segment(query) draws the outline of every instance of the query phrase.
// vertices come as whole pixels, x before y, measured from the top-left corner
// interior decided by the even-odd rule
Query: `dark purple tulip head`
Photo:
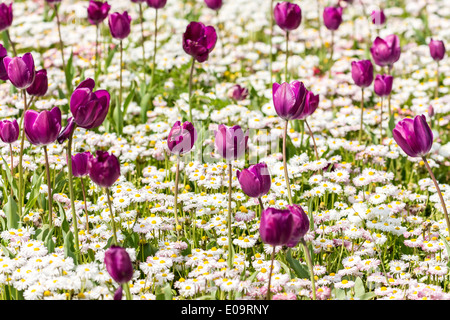
[[[149,7],[151,7],[155,9],[159,9],[163,8],[166,4],[167,0],[146,0],[147,3]]]
[[[370,49],[371,54],[376,65],[381,66],[392,66],[395,62],[399,60],[400,54],[401,54],[400,41],[397,35],[393,34],[388,36],[383,39],[379,37],[375,39],[371,48]]]
[[[167,143],[168,147],[172,154],[179,155],[185,154],[190,151],[193,147],[197,138],[197,133],[192,123],[187,121],[181,124],[178,120],[173,126],[169,134],[167,139]]]
[[[270,173],[266,164],[263,162],[251,166],[247,169],[243,169],[242,171],[237,170],[236,174],[239,182],[244,193],[248,196],[254,198],[259,198],[269,192],[271,185],[271,178]]]
[[[362,60],[358,61],[353,61],[351,64],[351,72],[352,78],[357,86],[364,88],[370,86],[372,83],[374,78],[373,73],[373,65],[371,61],[369,60]]]
[[[312,91],[308,91],[306,95],[304,108],[301,114],[298,118],[299,119],[304,119],[314,113],[317,108],[319,104],[319,95],[314,95]]]
[[[288,2],[280,2],[282,3],[277,3],[274,9],[274,17],[275,21],[280,28],[288,32],[294,30],[298,28],[302,20],[302,15],[301,8],[296,4]]]
[[[25,89],[32,85],[36,74],[34,61],[33,57],[31,53],[27,53],[20,57],[16,57],[12,58],[8,56],[3,58],[3,63],[7,73],[7,75],[12,84],[18,89]]]
[[[119,284],[123,284],[128,282],[132,279],[133,275],[133,266],[129,255],[127,251],[123,248],[119,246],[112,245],[105,253],[104,260],[105,265],[108,272],[111,277]]]
[[[76,125],[73,117],[70,117],[67,122],[66,126],[64,128],[60,133],[57,138],[58,143],[62,144],[63,143],[67,140],[74,130]]]
[[[372,10],[371,17],[372,23],[379,26],[379,25],[383,25],[385,23],[386,19],[385,15],[383,10],[374,10],[373,12]]]
[[[90,164],[89,175],[92,181],[101,187],[108,188],[112,186],[116,182],[120,175],[120,164],[116,156],[105,151],[97,150],[96,153],[96,157],[91,158]]]
[[[444,42],[439,40],[434,40],[432,38],[429,44],[430,54],[432,58],[436,61],[439,61],[443,59],[446,51],[445,47]]]
[[[108,15],[109,11],[111,7],[107,2],[98,1],[90,0],[89,5],[87,10],[89,22],[93,25],[97,25],[101,23]]]
[[[429,117],[431,118],[434,117],[435,113],[434,109],[432,105],[429,105],[427,112]]]
[[[186,29],[185,33],[183,35],[183,48],[185,52],[193,57],[197,61],[201,63],[207,60],[210,52],[214,49],[217,39],[217,35],[214,27],[210,26],[206,26],[200,22],[190,22]]]
[[[249,93],[247,88],[243,87],[242,87],[238,84],[236,84],[228,90],[228,97],[234,100],[238,101],[246,99]]]
[[[32,110],[26,110],[24,117],[24,128],[26,136],[30,143],[34,145],[39,146],[47,145],[54,142],[57,138],[61,130],[61,111],[57,106],[50,110],[51,111],[46,110],[39,112]]]
[[[109,24],[110,31],[113,38],[121,40],[125,39],[130,33],[131,29],[130,27],[132,18],[128,15],[127,11],[126,11],[123,13],[116,12],[110,15],[108,20]]]
[[[70,101],[70,109],[76,123],[80,127],[87,129],[93,129],[99,127],[105,119],[108,113],[110,102],[110,95],[107,90],[98,90],[94,92],[95,83],[93,79],[89,78],[79,84],[72,94]]]
[[[260,226],[259,231],[261,238],[264,243],[269,244],[273,246],[282,246],[287,244],[291,238],[294,230],[293,225],[294,221],[294,217],[289,209],[277,209],[269,207],[262,211],[260,221]]]
[[[323,16],[324,24],[325,25],[327,29],[332,30],[332,31],[337,30],[342,22],[342,14],[343,8],[341,7],[326,7],[323,12]]]
[[[295,204],[291,206],[287,206],[291,213],[293,217],[293,231],[290,239],[286,246],[290,247],[295,247],[300,240],[305,236],[309,229],[310,225],[308,217],[301,206]]]
[[[3,60],[7,55],[7,51],[1,43],[0,46],[0,79],[5,81],[8,80],[8,76]]]
[[[377,74],[374,81],[374,90],[377,95],[381,97],[385,97],[390,95],[392,88],[393,80],[393,76],[387,75],[383,75]]]
[[[116,290],[113,297],[113,300],[122,300],[123,296],[123,290],[122,286],[119,286]]]
[[[47,73],[46,69],[42,69],[38,71],[37,70],[35,77],[35,78],[31,86],[29,86],[26,90],[29,95],[40,97],[45,95],[47,93],[48,87],[48,80]]]
[[[294,81],[290,83],[285,82],[281,84],[273,83],[273,87],[272,91],[274,107],[279,117],[285,120],[299,119],[303,110],[305,106],[306,97],[308,92],[303,83],[299,81]]]
[[[215,10],[219,10],[222,6],[222,0],[204,0],[205,3],[210,9]]]
[[[4,120],[0,121],[0,139],[5,143],[6,143],[10,144],[14,142],[18,139],[20,131],[19,126],[16,119],[15,119],[11,121],[9,120]]]
[[[426,155],[431,149],[433,141],[433,134],[426,120],[425,115],[417,115],[414,119],[406,118],[398,122],[392,132],[393,133],[393,137],[397,143],[405,153],[411,157],[421,157]]]
[[[2,2],[0,5],[0,32],[3,31],[7,29],[11,26],[13,19],[13,10],[12,6],[12,2],[8,5]]]
[[[247,148],[248,135],[248,131],[244,132],[240,126],[236,125],[232,127],[228,127],[222,124],[218,126],[218,129],[215,134],[215,145],[219,154],[227,161],[235,160],[241,157],[245,152]]]
[[[72,156],[72,172],[73,176],[77,177],[81,177],[85,176],[89,174],[89,170],[91,165],[91,161],[93,157],[91,153],[88,151],[82,153],[78,153]]]

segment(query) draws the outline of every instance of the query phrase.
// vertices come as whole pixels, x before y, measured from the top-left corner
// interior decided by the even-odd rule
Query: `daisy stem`
[[[362,94],[361,99],[361,111],[360,126],[359,139],[359,143],[361,146],[362,137],[363,127],[363,123],[364,105],[364,88],[362,88],[361,93]]]
[[[108,203],[109,209],[110,211],[111,223],[113,231],[113,243],[114,245],[118,245],[116,230],[116,228],[113,211],[112,209],[112,205],[110,197],[110,192],[109,188],[106,188],[106,192]]]
[[[319,157],[316,144],[314,136],[312,131],[306,119],[306,117],[304,121],[308,129],[311,139],[313,142],[314,149],[316,158],[316,160],[319,160]]]
[[[311,281],[312,291],[313,300],[316,300],[316,296],[315,283],[313,266],[311,256],[305,240],[302,238],[300,241],[303,247],[306,259],[310,272]]]
[[[145,52],[145,42],[144,31],[143,20],[143,16],[142,3],[139,3],[139,9],[140,23],[142,42],[141,46],[142,48],[142,56],[144,68],[144,82],[146,82],[146,74],[145,69],[146,65]]]
[[[231,210],[232,190],[232,166],[231,161],[228,165],[229,180],[228,205],[228,216],[227,220],[228,226],[228,265],[230,270],[231,270],[233,263],[232,247],[231,226]]]
[[[88,234],[89,232],[89,227],[88,214],[86,198],[85,187],[84,182],[82,177],[80,177],[81,184],[83,197],[84,206],[85,210],[86,218],[86,230]]]
[[[49,166],[48,157],[47,148],[44,144],[43,149],[44,149],[45,163],[47,179],[48,190],[48,194],[49,214],[49,223],[50,229],[52,226],[53,213],[52,206],[52,195],[51,180]]]
[[[176,230],[178,227],[179,224],[178,219],[178,192],[179,174],[179,167],[180,157],[178,156],[176,156],[177,160],[176,161],[176,171],[175,182],[174,201],[174,210],[175,214]],[[178,234],[178,230],[177,230],[177,234]]]
[[[154,27],[155,31],[154,38],[154,44],[152,68],[152,75],[151,79],[150,88],[152,88],[154,79],[154,76],[156,68],[156,57],[157,45],[158,21],[158,9],[155,9],[155,16]]]
[[[81,261],[80,253],[78,237],[78,231],[77,218],[75,206],[74,193],[73,184],[72,161],[72,157],[71,153],[72,149],[72,143],[73,133],[76,127],[76,124],[74,128],[69,135],[67,146],[67,160],[69,187],[69,192],[71,204],[72,218],[74,231],[75,253],[77,259],[80,259],[77,261]]]
[[[23,157],[24,142],[25,136],[25,132],[23,123],[24,119],[24,116],[27,110],[27,102],[26,91],[24,88],[23,93],[24,105],[24,109],[23,113],[21,117],[20,124],[22,133],[21,134],[21,142],[20,146],[19,163],[19,175],[18,196],[18,202],[19,215],[21,219],[22,217],[22,211],[23,195],[22,191],[23,183],[23,163],[22,165]]]
[[[7,29],[6,28],[5,32],[7,36],[8,40],[11,45],[14,55],[15,56],[17,56],[17,52],[15,46],[15,45],[10,36],[9,30]]]
[[[274,260],[275,256],[275,252],[276,246],[273,246],[273,248],[271,256],[271,264],[269,274],[269,278],[268,282],[267,293],[266,300],[271,300],[271,290],[270,292],[271,284],[272,275]]]
[[[288,125],[289,121],[287,120],[286,119],[285,124],[283,138],[283,164],[285,177],[287,190],[288,192],[288,196],[290,205],[294,204],[293,203],[290,185],[289,179],[288,172],[286,157],[286,145],[287,133]]]
[[[286,35],[286,51],[285,68],[285,82],[289,82],[288,67],[289,49],[289,45],[288,47],[289,41],[289,33],[287,30]]]
[[[192,86],[194,67],[195,63],[195,59],[193,57],[192,59],[190,72],[189,81],[189,121],[192,122],[192,104],[191,100],[192,94]]]
[[[450,222],[446,205],[437,181],[429,165],[425,156],[422,157],[422,158],[427,169],[434,183],[436,189],[439,196],[440,200],[443,210],[447,226],[448,231],[450,232]]]

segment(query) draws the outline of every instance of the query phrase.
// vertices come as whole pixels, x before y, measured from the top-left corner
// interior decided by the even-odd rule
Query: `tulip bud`
[[[147,0],[147,2],[148,6],[153,8],[155,9],[159,9],[163,8],[166,4],[167,0]]]
[[[248,95],[248,89],[240,86],[238,83],[228,90],[228,97],[234,100],[238,101],[246,99]]]
[[[64,128],[60,133],[57,138],[58,143],[62,144],[63,143],[67,140],[72,133],[76,125],[74,120],[73,117],[70,117],[67,122],[66,126]]]
[[[0,121],[0,139],[5,143],[6,143],[10,144],[14,142],[18,139],[20,132],[19,126],[16,119],[12,120],[14,121],[4,120]]]
[[[205,3],[210,9],[215,10],[219,10],[221,8],[222,4],[222,0],[204,0]]]
[[[0,3],[0,32],[5,30],[9,28],[12,24],[13,18],[13,12],[12,5],[12,1],[9,5],[9,6],[4,3]]]
[[[72,172],[73,176],[78,177],[82,177],[88,175],[91,163],[90,162],[93,157],[91,153],[89,151],[81,153],[78,153],[72,156]]]
[[[46,69],[42,69],[38,71],[37,70],[33,83],[26,89],[28,94],[39,97],[43,96],[47,93],[48,87],[48,80],[47,73]]]
[[[283,2],[281,3],[277,3],[274,9],[274,19],[278,26],[285,31],[290,31],[294,30],[298,28],[300,24],[302,19],[302,15],[301,8],[296,4],[288,2]]]
[[[97,157],[95,158],[93,157],[90,161],[89,175],[92,181],[101,187],[108,188],[112,186],[116,182],[120,175],[120,164],[116,156],[105,151],[97,150],[96,153]]]
[[[291,237],[286,245],[289,247],[295,247],[300,240],[305,236],[309,229],[310,225],[308,217],[301,206],[295,204],[288,207],[293,217],[293,231]]]
[[[167,139],[167,143],[168,147],[172,154],[179,155],[184,154],[190,151],[193,147],[197,138],[197,134],[195,129],[191,122],[184,122],[182,125],[180,121],[177,121],[173,126],[169,134]]]
[[[428,115],[430,118],[434,117],[435,113],[434,109],[432,105],[429,105],[428,111]]]
[[[398,122],[392,132],[393,134],[393,138],[404,152],[411,157],[421,157],[426,155],[431,149],[433,142],[433,134],[426,120],[425,115],[417,115],[414,119],[406,118]]]
[[[104,260],[105,265],[108,272],[111,277],[119,284],[123,284],[128,282],[132,279],[133,275],[133,268],[131,260],[129,255],[125,249],[119,246],[112,245],[105,253]]]
[[[351,64],[352,69],[351,70],[351,74],[354,81],[356,85],[362,88],[363,88],[367,87],[371,85],[373,81],[373,66],[370,60],[361,60],[359,61],[353,61]]]
[[[374,9],[371,14],[372,23],[379,26],[384,24],[386,19],[385,15],[383,11],[384,10],[375,11]]]
[[[327,29],[332,30],[332,31],[337,30],[342,22],[342,14],[343,8],[341,7],[326,7],[323,12],[323,16],[324,24],[325,25]]]
[[[61,111],[57,106],[50,110],[51,111],[46,110],[39,112],[32,110],[26,110],[24,117],[24,128],[27,139],[34,145],[39,146],[47,145],[54,142],[57,138],[61,130]]]
[[[35,78],[36,71],[35,70],[34,60],[31,53],[27,53],[22,57],[16,57],[12,58],[7,56],[3,59],[4,66],[6,70],[9,79],[14,86],[18,89],[25,89],[32,85]]]
[[[236,125],[232,127],[228,127],[222,124],[218,126],[218,129],[215,134],[215,145],[219,154],[227,161],[235,160],[241,157],[245,152],[247,147],[248,135],[248,131],[244,133],[240,126]]]
[[[89,5],[87,10],[89,22],[93,25],[97,25],[101,23],[108,15],[109,11],[111,7],[108,3],[109,2],[105,2],[90,0]]]
[[[381,66],[392,66],[395,62],[399,60],[400,55],[401,51],[399,39],[397,35],[393,34],[388,36],[384,39],[377,37],[374,41],[370,51],[376,65]]]
[[[305,104],[306,96],[308,91],[306,89],[303,83],[299,81],[294,81],[290,84],[286,82],[281,84],[275,83],[274,82],[272,91],[273,97],[273,101],[275,109],[279,117],[286,120],[298,119],[303,111]]]
[[[183,35],[183,48],[185,52],[193,57],[197,61],[201,63],[207,60],[210,52],[214,49],[217,39],[217,35],[214,27],[210,26],[206,26],[199,22],[191,22],[187,27],[185,32]]]
[[[247,196],[255,198],[259,198],[269,192],[271,185],[271,179],[269,171],[267,166],[264,162],[251,166],[247,169],[243,169],[242,171],[237,170],[236,174],[239,182],[243,191]]]
[[[132,20],[130,16],[128,14],[126,10],[123,14],[116,12],[110,15],[108,20],[109,24],[110,31],[113,38],[121,40],[125,39],[130,33],[131,29],[130,28],[131,20]]]
[[[8,75],[5,66],[3,62],[4,59],[7,55],[7,51],[4,47],[4,46],[0,44],[0,79],[5,81],[8,80]]]
[[[443,59],[446,51],[445,46],[443,41],[435,40],[431,39],[430,43],[429,44],[430,54],[432,58],[436,61],[439,61]]]
[[[281,246],[286,245],[289,241],[292,235],[293,231],[293,216],[289,209],[277,209],[269,207],[262,211],[261,215],[259,232],[262,240],[264,243],[269,244],[273,246]]]
[[[375,78],[374,85],[374,90],[377,95],[381,97],[389,96],[391,92],[392,88],[393,81],[393,77],[389,75],[381,75],[377,74]]]

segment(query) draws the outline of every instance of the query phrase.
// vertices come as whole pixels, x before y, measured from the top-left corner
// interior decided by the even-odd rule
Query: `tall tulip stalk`
[[[166,4],[167,0],[147,0],[147,4],[151,7],[155,9],[154,31],[154,39],[153,54],[152,69],[150,87],[151,88],[153,87],[155,71],[156,69],[156,59],[157,45],[158,23],[158,10],[163,8]]]
[[[333,58],[334,48],[334,33],[339,27],[342,22],[342,14],[343,8],[341,7],[326,7],[323,12],[323,17],[324,23],[327,29],[331,31],[331,37],[330,60],[331,62]]]
[[[389,96],[391,92],[392,88],[393,81],[393,77],[389,75],[376,75],[374,82],[374,89],[375,93],[379,96],[381,100],[380,105],[381,103],[380,110],[380,141],[384,140],[383,139],[383,132],[382,125],[383,115],[383,111],[384,97]]]
[[[87,10],[88,15],[88,19],[91,24],[96,26],[96,34],[95,57],[95,62],[94,69],[96,73],[97,71],[98,62],[99,56],[99,52],[98,48],[99,44],[99,39],[100,25],[108,15],[109,11],[111,7],[108,2],[104,2],[92,0],[90,0]]]
[[[429,46],[430,54],[434,61],[436,61],[436,84],[434,98],[436,99],[438,98],[439,90],[439,62],[444,58],[446,50],[445,47],[444,42],[439,40],[435,40],[431,39]]]

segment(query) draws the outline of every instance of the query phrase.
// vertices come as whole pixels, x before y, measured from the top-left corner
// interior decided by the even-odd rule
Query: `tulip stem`
[[[132,296],[131,295],[129,286],[128,282],[122,284],[122,287],[125,292],[126,298],[126,300],[132,300]]]
[[[436,70],[436,86],[435,90],[434,99],[437,99],[438,97],[439,81],[439,61],[437,61]]]
[[[288,67],[289,49],[289,45],[288,47],[289,41],[289,33],[287,30],[286,35],[286,52],[285,69],[285,82],[289,82]]]
[[[95,55],[94,72],[95,76],[97,73],[97,68],[99,56],[98,46],[99,44],[99,24],[97,24],[96,27],[96,40]]]
[[[389,93],[388,100],[388,108],[389,120],[391,116],[391,93]],[[388,68],[388,75],[391,75],[392,69],[392,65],[389,65]]]
[[[139,7],[140,25],[141,31],[142,43],[141,48],[142,46],[142,56],[144,68],[144,81],[146,84],[146,74],[145,69],[146,65],[145,50],[145,38],[144,33],[143,18],[143,14],[142,3],[139,3]]]
[[[14,55],[15,56],[17,56],[17,52],[15,46],[15,45],[10,36],[9,30],[7,28],[5,31],[9,42],[11,45]]]
[[[118,245],[118,243],[116,231],[116,227],[114,218],[115,218],[113,213],[111,200],[110,197],[110,192],[109,188],[105,188],[106,190],[107,199],[110,212],[111,223],[113,232],[113,243],[114,245]]]
[[[193,58],[192,57],[191,70],[190,68],[189,85],[189,121],[192,122],[192,104],[191,100],[192,96],[192,86],[194,67],[195,63],[195,59]]]
[[[23,151],[24,147],[25,131],[23,121],[24,123],[24,116],[27,110],[27,104],[26,89],[23,89],[24,110],[22,116],[21,115],[20,125],[22,133],[21,134],[21,140],[19,158],[19,176],[18,195],[19,197],[18,202],[19,215],[21,219],[22,217],[23,199],[23,194],[22,190],[23,184]]]
[[[64,55],[64,47],[61,34],[60,24],[60,20],[58,11],[59,7],[56,3],[54,9],[55,10],[55,14],[57,22],[57,26],[59,37],[60,48],[62,59],[63,69],[64,73],[66,71],[66,67]]]
[[[383,109],[384,99],[385,98],[381,97],[380,115],[380,144],[382,144],[383,138],[383,130],[382,126],[383,114]]]
[[[305,240],[303,237],[300,241],[304,249],[304,251],[307,263],[310,270],[311,284],[312,288],[312,292],[313,300],[316,300],[316,296],[315,283],[313,266],[311,256]]]
[[[448,232],[450,232],[450,220],[448,214],[447,208],[438,183],[429,165],[425,156],[423,156],[422,159],[432,179],[438,194],[443,210],[447,226]]]
[[[84,182],[82,177],[80,177],[81,184],[83,197],[84,206],[85,210],[86,218],[86,230],[88,234],[89,232],[89,227],[88,214],[86,198],[85,187]]]
[[[332,30],[331,33],[331,46],[330,50],[331,48],[330,57],[330,62],[332,62],[334,50],[334,30]]]
[[[264,209],[264,205],[260,196],[258,199],[261,210],[261,213]]]
[[[360,126],[359,139],[359,143],[361,146],[362,137],[363,127],[363,123],[364,105],[364,88],[362,88],[361,93],[361,111]]]
[[[275,0],[271,0],[270,9],[269,11],[270,15],[270,25],[269,44],[269,51],[270,49],[269,58],[269,63],[270,75],[270,79],[269,83],[272,83],[272,78],[273,74],[272,67],[273,54],[272,49],[273,45],[272,44],[272,38],[274,25],[273,8],[273,1]]]
[[[120,119],[121,119],[123,115],[122,104],[122,89],[123,91],[122,84],[122,76],[123,52],[123,44],[121,39],[120,41],[120,64],[119,83],[120,87],[119,90],[119,106],[118,104],[119,111],[119,120],[118,122],[119,126],[118,130],[119,134],[122,134],[122,124],[121,126],[122,121]]]
[[[321,52],[320,56],[322,56],[323,48],[323,42],[321,30],[321,20],[320,18],[321,14],[320,0],[316,0],[317,6],[318,24],[318,31],[321,48],[320,46],[320,52]]]
[[[14,171],[13,162],[14,158],[13,157],[13,152],[12,145],[10,142],[9,146],[11,161],[10,169],[11,173],[11,176],[13,179],[14,175]],[[11,183],[11,196],[13,196],[13,186]]]
[[[180,158],[177,154],[176,159],[176,171],[175,182],[174,201],[174,210],[175,214],[176,230],[178,236],[178,231],[177,229],[179,224],[178,219],[178,193],[179,175],[179,168]]]
[[[267,291],[266,300],[271,300],[271,292],[270,287],[271,289],[271,283],[273,268],[274,260],[275,256],[276,246],[273,246],[273,249],[271,255],[271,264],[269,273],[269,277]]]
[[[228,226],[228,264],[230,271],[231,269],[233,264],[232,247],[231,226],[231,211],[232,191],[232,166],[231,161],[228,165],[229,182],[228,203],[228,216],[227,220]]]
[[[287,120],[286,119],[285,124],[283,138],[283,164],[285,177],[287,190],[288,192],[289,204],[292,205],[293,205],[293,203],[290,185],[289,179],[288,172],[286,157],[286,147],[287,133],[288,125],[289,121]]]
[[[47,179],[48,195],[49,215],[49,226],[51,229],[52,225],[53,216],[52,203],[52,194],[51,181],[49,165],[48,158],[47,148],[44,144],[43,149],[44,149],[45,163]]]
[[[309,133],[310,136],[312,141],[313,141],[314,150],[315,152],[316,160],[319,160],[319,157],[316,144],[314,136],[312,131],[305,117],[304,121],[308,129]]]
[[[76,124],[72,131],[69,135],[67,145],[67,160],[69,187],[69,193],[71,202],[71,206],[73,225],[74,231],[75,253],[77,258],[81,263],[81,253],[79,248],[78,233],[77,217],[76,212],[74,196],[73,183],[72,160],[72,145],[73,133],[76,127]]]
[[[154,76],[156,68],[156,57],[157,45],[158,21],[158,9],[155,9],[155,16],[154,27],[155,31],[154,38],[154,46],[153,55],[152,70],[152,74],[150,88],[152,88],[154,79]]]

